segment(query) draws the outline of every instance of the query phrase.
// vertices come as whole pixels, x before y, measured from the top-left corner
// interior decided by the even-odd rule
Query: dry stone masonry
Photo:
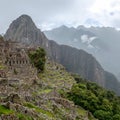
[[[4,70],[1,66],[0,73],[0,77],[5,77],[9,78],[11,82],[15,82],[16,84],[16,79],[18,83],[19,81],[17,80],[21,80],[21,82],[25,82],[25,79],[27,83],[28,81],[28,77],[30,78],[29,81],[30,82],[34,79],[38,78],[37,77],[37,70],[33,67],[32,66],[30,62],[29,58],[26,52],[29,49],[25,48],[21,48],[20,44],[12,41],[7,42],[9,41],[0,40],[0,65],[4,66]]]

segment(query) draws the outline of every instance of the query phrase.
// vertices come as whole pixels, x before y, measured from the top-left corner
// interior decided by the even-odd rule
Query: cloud
[[[11,21],[15,19],[22,14],[27,14],[31,16],[37,25],[39,27],[43,29],[43,30],[52,28],[57,27],[64,24],[64,25],[77,27],[77,26],[82,24],[88,26],[92,26],[90,25],[97,26],[111,26],[115,27],[120,28],[120,21],[119,23],[120,15],[120,0],[18,0],[13,0],[7,1],[9,0],[4,0],[2,1],[1,2],[0,13],[1,17],[0,22],[0,33],[5,32],[11,22]]]
[[[87,44],[88,48],[94,48],[94,47],[91,43],[98,37],[92,36],[94,37],[89,37],[89,36],[84,34],[84,35],[81,36],[81,39],[82,43]]]
[[[89,37],[89,36],[84,34],[84,35],[81,36],[81,41],[84,43],[90,44],[92,41],[96,39],[96,37],[95,36],[91,37]]]
[[[94,19],[90,18],[89,18],[84,22],[86,26],[100,26],[102,24],[100,22]]]
[[[117,1],[111,0],[106,0],[103,2],[102,0],[100,1],[96,0],[96,2],[91,6],[90,10],[91,18],[95,20],[100,22],[101,24],[102,22],[102,26],[110,26],[118,28],[120,28],[120,21],[119,23],[120,17],[120,0],[115,0]]]
[[[57,24],[60,22],[56,23],[55,21],[57,20],[60,21],[59,18],[56,19],[56,16],[61,16],[61,15],[65,17],[64,12],[66,12],[70,10],[71,5],[73,2],[73,0],[13,0],[7,1],[9,0],[3,0],[5,1],[1,1],[0,13],[1,17],[0,22],[0,32],[5,32],[5,29],[7,29],[9,25],[12,21],[18,17],[23,14],[27,14],[31,16],[37,25],[42,25],[43,27],[45,23],[46,25],[51,23],[51,24],[55,23]]]

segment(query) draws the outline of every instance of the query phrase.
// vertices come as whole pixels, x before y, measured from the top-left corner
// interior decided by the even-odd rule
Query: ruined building
[[[23,47],[22,49],[19,44],[11,41],[7,42],[9,41],[5,41],[1,39],[0,40],[0,57],[1,63],[5,66],[4,68],[6,69],[0,69],[0,77],[8,77],[10,79],[21,79],[19,80],[24,81],[26,80],[27,82],[30,77],[31,79],[31,80],[36,78],[37,72],[35,68],[34,69],[30,63],[30,61],[28,55],[27,56],[26,51]]]

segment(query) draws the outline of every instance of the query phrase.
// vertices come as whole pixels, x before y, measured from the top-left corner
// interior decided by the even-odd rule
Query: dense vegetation
[[[46,59],[45,56],[46,58],[46,53],[44,49],[42,48],[38,48],[38,49],[30,51],[29,52],[29,56],[31,60],[31,62],[38,70],[38,72],[45,70],[44,69]]]
[[[114,92],[110,91],[108,91],[99,86],[95,83],[89,82],[84,80],[78,76],[74,76],[76,81],[77,81],[77,84],[74,84],[72,87],[71,91],[66,93],[66,97],[70,100],[71,100],[77,105],[81,106],[85,109],[90,111],[94,116],[100,120],[120,120],[120,98],[115,95]]]

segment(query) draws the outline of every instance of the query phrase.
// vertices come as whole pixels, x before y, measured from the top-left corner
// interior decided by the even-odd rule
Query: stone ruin
[[[6,76],[5,72],[3,71],[5,70],[0,70],[0,77],[5,78]]]
[[[20,44],[15,42],[14,42],[10,40],[9,41],[5,41],[1,39],[0,40],[0,59],[6,68],[7,69],[1,70],[0,71],[0,77],[6,77],[12,80],[13,78],[18,79],[19,79],[24,82],[26,79],[26,82],[31,81],[28,79],[36,79],[37,74],[37,70],[31,65],[30,60],[27,54],[27,50],[29,50]]]
[[[29,70],[30,64],[30,62],[28,56],[26,54],[24,49],[20,50],[21,49],[17,49],[14,51],[9,51],[5,58],[4,62],[8,67],[8,69],[12,71],[14,75],[15,73],[17,76],[18,72],[20,74],[28,72],[26,71]]]

